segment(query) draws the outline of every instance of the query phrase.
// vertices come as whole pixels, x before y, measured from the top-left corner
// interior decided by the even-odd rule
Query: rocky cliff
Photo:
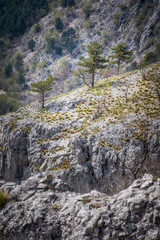
[[[159,63],[151,66],[146,79],[142,79],[141,73],[137,71],[127,73],[106,79],[98,81],[93,89],[83,86],[71,92],[46,100],[46,109],[40,109],[40,102],[35,102],[15,112],[1,117],[0,141],[0,166],[1,188],[10,193],[11,199],[0,212],[0,233],[1,239],[73,239],[92,239],[96,240],[105,239],[139,239],[152,240],[159,239],[159,193],[160,187],[159,183],[160,169],[159,133],[160,129],[159,110],[159,97],[153,75],[160,70]],[[130,187],[135,179],[142,177],[146,173],[153,173],[137,181]]]
[[[94,190],[89,193],[85,194],[76,193],[69,190],[68,186],[64,184],[52,175],[46,175],[43,173],[30,178],[19,186],[9,183],[3,185],[3,188],[10,192],[12,199],[0,213],[0,238],[3,240],[33,240],[37,239],[46,240],[73,240],[77,239],[82,240],[117,240],[121,239],[126,240],[140,239],[151,240],[160,239],[160,215],[159,217],[160,203],[159,199],[160,193],[160,179],[155,179],[151,176],[147,175],[143,178],[134,182],[129,188],[112,197]]]
[[[159,215],[160,207],[160,100],[159,83],[160,63],[149,65],[145,76],[138,69],[115,76],[105,78],[108,72],[98,72],[103,75],[103,79],[96,81],[95,87],[91,89],[84,85],[69,92],[45,99],[45,108],[41,109],[40,101],[35,101],[13,113],[6,114],[0,118],[0,193],[6,192],[9,200],[0,211],[0,239],[5,240],[110,240],[160,240],[160,219]],[[49,74],[56,75],[59,71],[59,59],[65,56],[68,62],[70,70],[75,68],[78,58],[86,55],[86,47],[90,42],[95,40],[102,43],[105,49],[105,56],[109,55],[111,47],[122,41],[127,43],[134,54],[134,60],[138,62],[139,58],[148,51],[155,51],[157,41],[159,34],[159,19],[160,1],[128,1],[93,1],[89,8],[88,13],[84,9],[85,1],[77,1],[74,7],[65,9],[61,7],[53,8],[49,15],[40,20],[41,31],[36,32],[30,29],[22,36],[13,40],[6,54],[6,58],[0,60],[5,67],[16,52],[23,53],[24,61],[24,71],[28,80],[27,84],[44,79]],[[65,25],[63,31],[73,28],[75,32],[72,52],[63,46],[61,54],[56,52],[62,39],[63,32],[55,30],[55,20],[59,16]],[[62,79],[58,78],[52,95],[58,94]],[[34,51],[28,50],[28,42],[33,38],[36,44]],[[54,39],[54,49],[48,49],[49,39]],[[72,90],[74,81],[70,80]]]

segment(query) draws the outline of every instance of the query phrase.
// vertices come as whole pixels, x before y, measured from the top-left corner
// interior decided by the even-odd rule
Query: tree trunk
[[[65,79],[62,79],[62,81],[61,92],[63,95],[64,91],[64,87]]]
[[[44,108],[44,92],[42,92],[42,108]]]
[[[118,59],[118,75],[120,71],[120,61]]]
[[[92,88],[94,88],[94,84],[95,72],[93,70],[92,75]]]

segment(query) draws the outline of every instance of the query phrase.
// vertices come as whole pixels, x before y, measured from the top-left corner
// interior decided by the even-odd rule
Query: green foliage
[[[89,19],[87,19],[84,23],[84,27],[88,29],[88,28],[92,28],[94,25],[94,23]]]
[[[60,0],[60,3],[62,7],[67,7],[67,6],[71,7],[75,5],[75,0]]]
[[[137,16],[135,22],[136,27],[139,28],[141,26],[142,26],[148,22],[149,18],[153,12],[154,2],[152,0],[150,1],[140,1],[140,5],[138,10],[137,12]]]
[[[54,78],[52,75],[48,75],[47,79],[43,81],[39,81],[39,82],[31,84],[31,88],[30,91],[39,93],[41,98],[42,108],[44,108],[44,97],[46,92],[52,89]]]
[[[156,35],[160,34],[160,21],[158,21],[154,29],[154,35]]]
[[[25,73],[24,69],[21,68],[17,73],[16,76],[17,74],[16,78],[17,78],[16,82],[19,84],[24,84],[25,82]]]
[[[106,67],[105,63],[108,61],[104,58],[106,57],[101,56],[103,52],[103,46],[96,42],[92,42],[91,44],[87,46],[87,52],[89,56],[89,57],[85,59],[85,58],[78,62],[77,65],[82,67],[83,68],[78,68],[76,72],[73,73],[78,77],[83,78],[84,81],[84,74],[87,73],[92,74],[92,78],[91,83],[92,89],[94,86],[94,82],[95,74],[96,70],[105,68]]]
[[[0,115],[1,115],[5,114],[9,112],[16,111],[20,105],[20,102],[14,97],[13,97],[9,94],[1,94],[0,97]]]
[[[0,40],[0,49],[2,49],[5,45],[4,41]]]
[[[129,62],[131,60],[132,56],[132,51],[130,51],[127,49],[127,45],[124,43],[119,43],[119,44],[112,48],[113,52],[113,54],[109,56],[109,57],[113,59],[114,60],[110,63],[117,64],[118,68],[118,74],[120,69],[120,64],[123,62]]]
[[[45,39],[47,44],[46,47],[46,52],[49,53],[53,53],[54,47],[55,49],[55,45],[56,39],[54,31],[53,33],[50,31],[49,31],[45,33],[44,36]],[[56,31],[57,33],[57,30]]]
[[[156,56],[154,52],[148,52],[145,56],[143,62],[144,60],[145,65],[148,65],[156,61]]]
[[[48,53],[52,53],[55,46],[55,41],[53,37],[52,37],[48,39],[47,42],[46,52]]]
[[[75,31],[72,27],[70,28],[66,31],[63,32],[61,38],[61,42],[62,46],[66,48],[69,52],[73,52],[72,51],[75,46],[76,31],[75,33]]]
[[[41,25],[39,24],[34,24],[31,29],[31,31],[35,33],[39,33],[41,30]]]
[[[54,80],[53,76],[49,75],[48,75],[47,79],[43,81],[40,81],[36,83],[31,84],[31,91],[40,93],[44,91],[48,91],[52,89],[53,82]]]
[[[127,7],[125,3],[122,3],[119,5],[121,10],[123,11],[127,10]]]
[[[10,198],[9,194],[3,191],[0,191],[0,208],[3,208],[7,202]]]
[[[23,61],[23,57],[21,53],[17,52],[14,56],[13,59],[13,65],[18,72],[21,68],[22,68],[24,64]]]
[[[12,74],[13,68],[12,70],[12,65],[9,63],[5,68],[5,75],[7,78],[11,76]]]
[[[108,30],[104,30],[101,35],[101,37],[103,41],[104,44],[107,43],[110,37],[108,32],[106,31]]]
[[[135,23],[135,24],[137,27],[142,23],[145,17],[145,13],[141,12],[141,14],[140,12],[136,18]]]
[[[60,17],[56,18],[55,26],[57,30],[62,31],[63,29],[63,23]]]
[[[90,17],[89,16],[91,13],[92,9],[92,5],[91,1],[86,1],[82,8],[82,10],[86,17]]]
[[[44,60],[44,61],[39,62],[36,66],[36,67],[41,68],[45,68],[47,65],[47,61]]]
[[[61,55],[62,53],[62,48],[59,46],[55,46],[55,50],[58,55]]]
[[[148,49],[149,47],[154,45],[154,41],[155,41],[154,37],[151,38],[146,42],[145,49]]]
[[[119,24],[120,18],[123,12],[117,12],[116,14],[115,12],[114,19],[114,24],[117,25]]]
[[[0,16],[0,36],[8,35],[12,36],[16,36],[18,34],[23,34],[26,28],[32,24],[34,20],[42,16],[48,12],[48,1],[46,0],[25,0],[23,1],[19,0],[15,0],[9,1],[11,0],[7,0],[5,1],[1,1]]]
[[[34,51],[35,45],[35,41],[32,39],[28,41],[28,48],[32,51]]]

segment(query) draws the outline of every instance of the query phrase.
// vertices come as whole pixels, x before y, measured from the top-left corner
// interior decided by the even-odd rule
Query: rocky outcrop
[[[46,109],[39,109],[39,103],[33,103],[25,108],[21,108],[13,114],[9,114],[0,118],[0,189],[10,194],[10,200],[0,212],[0,239],[5,240],[38,240],[92,240],[156,240],[160,238],[158,213],[160,204],[159,200],[160,192],[160,153],[159,149],[160,141],[159,99],[153,86],[153,82],[142,80],[139,72],[134,72],[99,81],[94,89],[89,89],[84,86],[68,94],[64,94],[56,99],[48,99]],[[126,83],[129,79],[130,85],[126,96]],[[95,112],[99,114],[95,118]],[[141,177],[142,179],[132,182]],[[147,173],[153,174],[144,176]],[[107,95],[107,101],[104,100]]]
[[[144,112],[138,115],[131,113],[126,117],[119,114],[118,119],[113,119],[113,114],[118,112],[122,105],[118,106],[121,99],[121,94],[126,94],[118,86],[124,83],[124,78],[115,83],[110,90],[113,95],[108,105],[106,105],[106,114],[111,111],[111,118],[106,116],[93,119],[94,112],[97,111],[97,105],[103,101],[103,95],[95,95],[88,92],[87,88],[83,87],[78,89],[67,95],[58,98],[54,102],[51,98],[47,105],[48,111],[40,112],[37,103],[20,110],[14,114],[5,116],[1,118],[1,123],[0,136],[1,140],[0,145],[0,177],[2,180],[20,182],[39,172],[46,172],[46,174],[53,174],[58,178],[67,183],[73,191],[78,192],[85,193],[95,189],[99,191],[111,194],[126,188],[132,183],[134,179],[141,177],[145,173],[151,173],[159,177],[160,171],[159,159],[160,155],[159,149],[160,143],[159,135],[160,127],[160,122],[158,118],[147,118]],[[133,90],[130,88],[129,97],[133,94],[136,88],[136,82],[140,77],[139,72],[131,75],[131,84],[133,83]],[[128,103],[129,109],[135,103]],[[124,100],[123,105],[128,105]],[[154,108],[158,111],[157,104]],[[120,96],[117,100],[117,93]],[[113,104],[113,110],[110,108]]]
[[[50,126],[44,123],[35,124],[30,122],[29,133],[23,131],[27,129],[28,123],[25,127],[25,123],[23,120],[17,129],[12,129],[7,124],[3,128],[2,134],[4,137],[2,142],[1,165],[1,179],[8,181],[14,181],[18,182],[24,180],[38,171],[43,172],[50,173],[54,172],[55,176],[69,184],[70,188],[76,192],[88,192],[93,189],[96,189],[103,192],[112,193],[125,188],[131,184],[135,177],[134,173],[137,171],[137,177],[148,171],[158,175],[160,169],[158,164],[159,154],[158,150],[159,146],[159,140],[156,130],[154,135],[147,137],[151,140],[148,143],[148,152],[145,154],[145,142],[142,140],[136,140],[129,136],[130,140],[124,141],[128,128],[121,123],[106,125],[105,121],[97,123],[96,127],[104,131],[99,130],[96,137],[88,133],[87,137],[80,137],[79,134],[71,139],[62,139],[64,138],[54,139],[57,133],[62,133],[62,127],[59,125],[54,125]],[[150,131],[153,132],[153,129],[159,127],[159,121],[156,121],[151,127]],[[142,161],[145,156],[146,158],[144,164]],[[138,165],[141,168],[138,170]]]
[[[160,204],[159,198],[160,194],[160,179],[155,179],[152,175],[147,175],[142,178],[137,180],[127,189],[111,197],[96,191],[84,194],[77,194],[70,191],[66,183],[61,182],[52,175],[39,174],[28,179],[20,185],[13,185],[6,183],[1,187],[10,193],[12,199],[6,205],[4,209],[0,211],[0,239],[5,240],[9,240],[13,239],[20,240],[33,240],[37,239],[50,240],[56,239],[63,240],[88,240],[92,239],[97,240],[114,240],[116,239],[131,240],[137,239],[142,240],[160,239],[160,220],[159,216]]]

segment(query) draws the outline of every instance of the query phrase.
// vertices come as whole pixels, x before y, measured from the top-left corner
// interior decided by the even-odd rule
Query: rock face
[[[48,99],[45,109],[39,109],[39,103],[33,103],[25,108],[21,108],[15,113],[6,115],[0,118],[0,189],[10,194],[11,199],[0,212],[0,239],[5,240],[76,240],[136,240],[159,240],[160,236],[159,214],[160,206],[159,198],[160,194],[160,150],[160,139],[159,100],[154,87],[153,81],[142,80],[138,71],[98,81],[94,89],[89,89],[84,86],[70,93],[60,96],[56,99]],[[126,82],[129,81],[130,85],[126,95]],[[142,179],[132,182],[141,177]],[[149,91],[149,98],[146,96]]]
[[[88,240],[92,239],[97,240],[113,240],[117,239],[130,240],[140,239],[143,240],[160,239],[160,219],[159,215],[160,207],[160,179],[154,179],[151,175],[147,175],[142,178],[137,180],[127,189],[111,197],[99,192],[95,191],[85,194],[79,194],[69,191],[69,187],[57,179],[50,175],[46,176],[38,174],[19,185],[4,184],[1,188],[8,190],[11,196],[11,201],[7,203],[4,209],[0,211],[0,239],[5,240],[9,240],[13,239],[20,240],[27,240],[36,239],[51,240],[55,239],[64,240]]]
[[[159,134],[160,128],[160,122],[158,118],[148,120],[144,114],[139,115],[131,114],[126,118],[122,117],[122,112],[118,119],[113,120],[107,116],[101,118],[93,119],[94,113],[97,109],[97,105],[103,101],[103,89],[102,96],[87,92],[87,88],[82,87],[66,96],[64,95],[53,102],[51,99],[48,104],[48,111],[41,113],[36,104],[21,109],[15,114],[2,117],[1,121],[0,136],[1,140],[0,145],[0,177],[2,180],[20,182],[24,180],[38,172],[54,173],[56,177],[67,183],[73,191],[84,193],[96,189],[105,193],[112,194],[125,188],[131,184],[135,178],[140,177],[149,172],[155,175],[159,176],[160,172],[159,160],[160,156],[159,148],[160,144]],[[121,99],[121,93],[125,94],[123,90],[117,89],[119,83],[123,83],[127,77],[117,81],[109,91],[112,97],[110,100],[112,105],[114,100],[115,104],[109,111],[110,103],[106,106],[106,112],[110,111],[113,117],[112,111],[122,111],[122,110],[114,110],[122,107],[117,105]],[[140,80],[140,75],[137,73],[131,77],[134,84],[130,91],[129,95],[134,94],[135,86]],[[120,95],[117,101],[117,94]],[[128,108],[131,108],[129,102]]]

